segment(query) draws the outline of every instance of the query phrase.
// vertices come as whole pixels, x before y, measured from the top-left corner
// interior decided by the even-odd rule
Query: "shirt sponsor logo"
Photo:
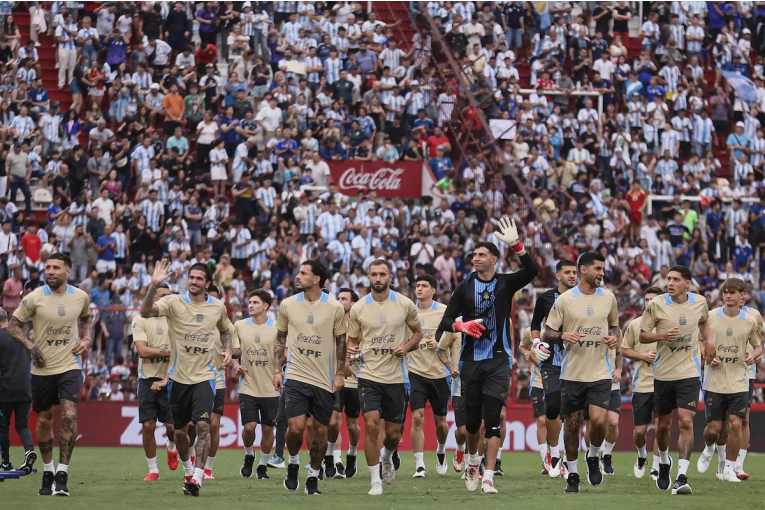
[[[58,328],[54,327],[49,327],[46,331],[46,335],[67,335],[71,334],[72,330],[72,326],[63,326]]]
[[[268,350],[264,348],[258,349],[251,348],[247,350],[247,354],[251,356],[267,356],[268,354]]]
[[[395,335],[393,334],[387,334],[389,335],[376,336],[371,338],[370,343],[374,343],[373,344],[377,343],[381,344],[390,343],[394,343],[395,341]]]
[[[296,341],[311,344],[322,344],[322,337],[319,335],[305,335],[301,333],[297,337]]]
[[[207,343],[212,335],[212,333],[188,333],[184,336],[185,340],[203,343]]]

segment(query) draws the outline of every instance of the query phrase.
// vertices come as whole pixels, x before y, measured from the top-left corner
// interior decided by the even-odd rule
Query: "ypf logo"
[[[313,325],[315,321],[313,313],[309,313],[307,317],[307,324],[312,325]]]
[[[58,310],[58,316],[63,317],[66,315],[66,310],[64,306],[63,305],[59,305]]]
[[[196,323],[201,324],[204,322],[204,316],[201,314],[197,314],[196,317]]]
[[[386,314],[380,314],[379,319],[379,323],[382,325],[386,325],[387,323],[387,319],[385,315]]]
[[[733,331],[732,327],[729,326],[726,331],[726,336],[731,337],[733,336]]]
[[[588,304],[586,314],[587,312],[587,316],[594,316],[594,307],[591,305],[589,305]]]
[[[687,324],[687,320],[685,315],[684,314],[680,314],[679,319],[679,325],[684,326]]]

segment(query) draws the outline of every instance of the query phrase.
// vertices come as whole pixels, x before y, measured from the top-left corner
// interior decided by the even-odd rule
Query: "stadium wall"
[[[138,410],[136,402],[82,402],[79,406],[79,434],[76,446],[105,447],[138,447],[142,445],[141,426],[138,420]],[[510,405],[507,410],[507,435],[504,445],[504,451],[537,451],[536,428],[530,405]],[[240,419],[238,405],[228,404],[221,422],[221,448],[242,448]],[[633,451],[631,405],[625,404],[621,415],[619,439],[615,448],[619,451]],[[425,419],[425,450],[436,450],[436,438],[431,409],[427,407]],[[751,414],[751,427],[753,431],[765,429],[765,404],[755,404]],[[700,451],[703,447],[702,431],[705,423],[704,414],[702,410],[695,417],[695,451]],[[765,435],[752,434],[749,452],[765,452]],[[454,428],[453,415],[450,410],[447,419],[451,428],[447,445],[448,450],[456,448],[453,432]],[[411,450],[408,428],[411,422],[408,416],[401,450]],[[156,428],[157,444],[162,444],[165,439],[165,427],[160,425]],[[16,432],[11,430],[11,444],[17,446],[21,444]],[[54,430],[60,429],[60,413],[56,408]],[[672,451],[676,450],[675,442],[678,432],[675,425],[672,435]],[[36,413],[31,413],[29,427],[34,432]],[[343,433],[343,448],[347,449],[347,433]],[[260,440],[260,429],[257,429],[256,445]],[[653,440],[651,431],[649,431],[649,445]]]

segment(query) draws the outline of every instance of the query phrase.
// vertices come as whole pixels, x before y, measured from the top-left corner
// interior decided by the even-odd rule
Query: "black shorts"
[[[541,370],[542,382],[544,390],[545,395],[552,393],[561,391],[560,369],[545,368],[544,366]]]
[[[333,393],[320,388],[311,384],[305,383],[301,381],[289,380],[284,387],[286,414],[288,420],[295,417],[304,415],[311,416],[319,423],[325,426],[329,424],[334,408],[335,397]]]
[[[162,381],[162,378],[147,378],[138,381],[137,394],[139,413],[139,423],[158,421],[167,424],[173,423],[167,391],[152,391],[151,387],[153,383]]]
[[[738,416],[745,419],[749,405],[747,398],[748,394],[744,392],[729,394],[724,394],[706,391],[704,397],[705,409],[705,413],[707,421],[722,421],[726,419],[728,415]]]
[[[596,406],[605,409],[609,409],[611,392],[611,386],[612,382],[610,379],[590,382],[581,382],[562,380],[561,401],[561,413],[565,415],[582,410],[588,410],[589,406]]]
[[[360,404],[358,388],[348,388],[344,387],[339,391],[335,393],[335,400],[334,411],[341,413],[345,410],[345,415],[350,418],[358,418],[360,414]]]
[[[749,384],[747,396],[748,407],[752,408],[751,407],[751,405],[753,400],[753,396],[755,385],[755,380],[753,379],[749,379],[748,384]]]
[[[425,408],[427,402],[430,402],[431,407],[435,416],[446,416],[448,411],[448,406],[450,395],[450,381],[447,377],[436,379],[427,378],[411,372],[409,373],[411,388],[410,399],[410,407],[412,411]]]
[[[244,394],[239,394],[241,420],[242,424],[251,423],[260,423],[261,425],[275,427],[278,413],[279,397],[255,397]]]
[[[358,379],[358,384],[359,396],[361,404],[361,412],[364,414],[376,411],[380,413],[380,418],[386,422],[403,424],[405,421],[408,396],[404,383],[387,384],[363,379]]]
[[[59,404],[61,400],[66,400],[78,403],[80,391],[83,384],[82,372],[79,370],[70,370],[60,374],[50,375],[31,375],[32,404],[32,409],[36,412],[46,411]]]
[[[222,416],[224,412],[225,396],[225,389],[216,389],[215,392],[214,402],[213,409],[213,413],[217,414]]]
[[[643,426],[651,424],[655,415],[654,407],[655,403],[654,393],[634,393],[632,396],[632,403],[633,421],[635,426]]]
[[[170,136],[173,136],[176,127],[182,127],[181,123],[179,122],[173,121],[169,121],[165,120],[163,124],[163,134]]]
[[[205,422],[209,423],[213,409],[215,398],[215,380],[206,381],[194,384],[186,384],[177,382],[171,380],[168,385],[168,392],[173,424],[176,430],[183,428],[190,422]]]
[[[657,379],[654,380],[655,410],[657,416],[662,416],[670,414],[676,409],[684,409],[696,411],[698,406],[698,401],[701,387],[701,383],[698,377],[672,381],[661,381]]]
[[[452,400],[452,404],[454,415],[454,423],[456,428],[462,427],[466,425],[467,415],[465,406],[463,398],[460,396],[454,396]]]
[[[466,361],[460,362],[461,393],[467,408],[482,406],[485,397],[495,398],[504,403],[507,401],[511,370],[507,359],[491,359],[480,361]]]
[[[546,404],[544,396],[544,390],[540,388],[536,388],[532,387],[529,392],[533,410],[533,416],[535,419],[541,416],[546,416]]]
[[[620,390],[612,389],[611,391],[609,404],[608,411],[613,412],[620,415],[622,405],[621,394]]]

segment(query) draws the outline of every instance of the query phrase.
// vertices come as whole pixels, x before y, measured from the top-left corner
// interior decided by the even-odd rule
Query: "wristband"
[[[520,253],[524,251],[525,249],[521,242],[520,241],[510,247],[516,253]]]

